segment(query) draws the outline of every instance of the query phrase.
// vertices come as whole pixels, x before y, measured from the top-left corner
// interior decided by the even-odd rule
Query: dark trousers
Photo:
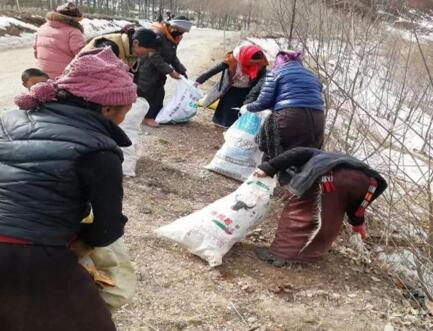
[[[163,104],[165,96],[165,91],[164,87],[166,82],[166,76],[162,77],[152,85],[152,87],[143,92],[143,95],[149,104],[149,110],[145,118],[150,119],[155,119],[160,111],[163,107]]]
[[[324,140],[324,129],[325,123],[324,112],[318,110],[303,108],[289,108],[275,112],[277,129],[280,137],[281,146],[285,152],[286,151],[296,147],[306,147],[321,148]]]
[[[5,331],[115,331],[115,326],[111,318],[111,314],[99,294],[96,286],[90,276],[78,263],[76,254],[65,248],[0,244],[0,330]]]
[[[220,100],[217,108],[214,114],[213,118],[213,122],[218,125],[227,128],[231,126],[239,117],[239,110],[233,109],[234,108],[240,108],[245,100],[251,88],[241,88],[231,87],[227,92]]]

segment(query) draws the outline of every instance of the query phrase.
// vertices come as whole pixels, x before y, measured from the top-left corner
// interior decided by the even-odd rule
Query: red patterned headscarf
[[[256,78],[259,72],[262,67],[267,65],[268,61],[264,55],[263,51],[260,47],[253,45],[247,45],[239,47],[238,52],[233,53],[235,57],[241,66],[242,73],[249,76],[250,79],[252,80]],[[263,53],[263,58],[261,62],[252,62],[252,57],[257,53]]]

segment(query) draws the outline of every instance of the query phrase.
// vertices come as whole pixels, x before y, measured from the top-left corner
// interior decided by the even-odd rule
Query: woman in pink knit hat
[[[91,277],[78,263],[77,254],[71,250],[71,244],[78,240],[91,247],[101,247],[109,245],[122,236],[127,219],[122,213],[122,153],[119,146],[129,146],[130,140],[118,126],[136,98],[136,88],[126,65],[119,60],[110,49],[106,48],[83,53],[74,60],[65,75],[55,80],[37,84],[15,100],[21,109],[1,113],[0,148],[0,223],[0,301],[4,303],[0,308],[1,330],[63,331],[82,330],[103,331],[116,330],[109,311],[103,302]],[[89,214],[90,205],[93,209],[94,219],[92,224],[81,224],[82,219]]]

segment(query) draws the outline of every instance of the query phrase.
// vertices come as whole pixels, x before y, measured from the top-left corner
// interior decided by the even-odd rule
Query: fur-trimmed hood
[[[84,32],[83,26],[80,23],[76,21],[74,17],[68,16],[55,12],[50,12],[46,15],[46,19],[49,21],[59,22],[65,24],[69,25],[80,30],[83,34]]]

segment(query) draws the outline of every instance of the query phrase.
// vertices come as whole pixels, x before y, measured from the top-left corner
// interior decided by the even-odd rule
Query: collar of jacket
[[[168,25],[164,23],[154,22],[153,24],[152,22],[152,27],[157,30],[161,33],[171,42],[176,45],[178,45],[182,39],[183,35],[182,37],[181,35],[174,38],[170,33],[168,27]]]
[[[299,197],[301,197],[316,181],[319,177],[338,167],[358,170],[363,172],[368,176],[375,179],[377,182],[377,188],[373,195],[371,202],[383,193],[387,187],[387,181],[376,171],[363,162],[351,156],[339,153],[326,152],[316,149],[305,147],[300,147],[297,149],[312,150],[314,155],[302,166],[297,169],[288,169],[285,171],[291,178],[288,187],[289,191]]]
[[[94,127],[94,123],[98,123],[99,130],[106,135],[113,139],[119,147],[128,147],[132,145],[131,141],[124,131],[120,127],[96,112],[74,105],[63,103],[54,102],[52,103],[47,103],[39,107],[45,108],[61,116],[67,117],[77,123],[83,123],[83,126]]]
[[[66,24],[78,29],[79,29],[83,34],[84,30],[82,26],[79,22],[75,21],[73,17],[68,16],[58,13],[54,12],[50,12],[46,15],[46,19],[50,21],[54,21]]]
[[[228,65],[229,67],[230,78],[232,79],[235,76],[238,64],[238,62],[235,57],[233,53],[234,52],[231,52],[227,53],[225,58],[224,63]]]
[[[128,34],[124,33],[109,33],[94,38],[86,47],[86,49],[90,49],[94,48],[95,43],[100,39],[106,39],[116,44],[119,48],[119,59],[128,65],[133,73],[137,62],[137,57],[131,53],[131,45]]]

